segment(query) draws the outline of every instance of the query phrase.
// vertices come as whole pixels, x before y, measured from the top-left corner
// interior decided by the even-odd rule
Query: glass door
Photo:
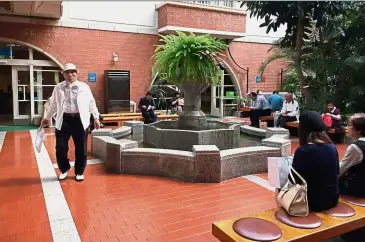
[[[62,79],[60,71],[53,67],[34,67],[33,75],[34,97],[34,116],[39,116],[44,117],[44,105],[51,96],[54,88]]]
[[[30,73],[30,69],[28,65],[28,67],[16,66],[12,66],[12,75],[13,97],[13,111],[14,119],[30,118],[31,114],[31,98]]]

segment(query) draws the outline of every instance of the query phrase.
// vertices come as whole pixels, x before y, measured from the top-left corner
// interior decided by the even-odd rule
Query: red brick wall
[[[257,84],[256,81],[256,76],[259,75],[259,69],[263,61],[267,59],[272,53],[267,51],[270,49],[271,45],[267,44],[252,43],[242,42],[231,42],[229,45],[232,56],[237,64],[241,67],[245,69],[249,66],[249,92],[258,90],[265,91],[272,91],[278,89],[280,86],[280,74],[281,68],[285,66],[284,60],[278,60],[270,63],[263,74],[265,77],[265,82]],[[232,60],[229,55],[228,51],[227,51],[225,60],[228,65],[233,69],[236,76],[239,79],[239,83],[241,88],[242,94],[247,93],[246,86],[246,72],[238,67]]]
[[[205,9],[199,8],[193,4],[189,5],[182,5],[166,4],[158,9],[158,27],[161,28],[167,26],[176,26],[180,27],[193,28],[213,30],[221,31],[238,32],[245,32],[246,20],[246,15],[242,13],[228,12],[210,9]]]
[[[111,69],[131,70],[131,99],[136,102],[146,92],[150,85],[151,77],[151,70],[153,63],[151,56],[153,55],[155,46],[158,42],[159,36],[94,30],[25,24],[7,23],[1,22],[0,25],[0,37],[13,39],[32,44],[42,49],[50,54],[62,63],[71,62],[75,63],[80,71],[80,80],[87,81],[87,72],[95,72],[97,75],[97,82],[89,84],[99,105],[102,113],[104,105],[104,70]],[[255,84],[255,77],[258,73],[260,65],[271,53],[266,52],[271,46],[267,44],[262,44],[238,42],[231,42],[230,47],[233,57],[240,66],[245,68],[249,66],[249,91],[255,91],[259,89],[263,91],[272,91],[278,88],[280,83],[280,68],[285,65],[283,61],[278,61],[271,63],[264,73],[266,81],[260,84]],[[246,94],[246,72],[238,68],[226,53],[225,61],[231,67],[238,78],[242,92]],[[117,52],[119,56],[119,62],[112,62],[112,52]]]
[[[148,88],[151,80],[151,72],[152,60],[150,59],[154,52],[154,45],[158,43],[158,36],[151,35],[126,33],[83,29],[46,26],[40,25],[8,23],[0,22],[0,37],[14,39],[32,44],[44,50],[53,56],[62,63],[71,62],[75,64],[80,71],[80,80],[87,82],[87,76],[88,72],[95,72],[97,75],[97,83],[88,83],[95,97],[99,102],[101,111],[103,111],[104,103],[104,70],[112,69],[127,70],[131,70],[131,99],[137,102],[141,96],[143,96]],[[119,56],[119,62],[112,62],[112,52],[117,52]]]

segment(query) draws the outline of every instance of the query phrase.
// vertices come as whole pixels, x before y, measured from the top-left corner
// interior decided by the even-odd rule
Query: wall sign
[[[1,48],[0,51],[0,59],[10,59],[11,54],[10,49],[11,48]]]
[[[88,82],[96,82],[96,73],[88,73]]]
[[[265,76],[256,76],[256,83],[261,83],[265,82]]]

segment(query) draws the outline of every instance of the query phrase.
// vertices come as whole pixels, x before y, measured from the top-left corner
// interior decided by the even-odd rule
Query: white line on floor
[[[264,179],[255,175],[246,175],[248,176],[244,176],[242,177],[261,186],[269,190],[274,191],[275,191],[275,187],[270,186],[267,180]]]
[[[99,159],[92,159],[87,161],[87,165],[98,164],[103,163],[103,161]],[[71,167],[74,167],[75,162],[73,161],[71,162],[70,163]],[[56,164],[53,164],[54,169],[55,168],[58,168],[57,162]]]
[[[37,130],[30,130],[30,133],[36,158],[41,180],[42,187],[46,205],[48,215],[50,223],[51,230],[54,242],[82,242],[79,235],[70,210],[59,182],[54,168],[46,148],[42,143],[42,148],[40,153],[36,152],[35,145],[36,134]]]
[[[5,139],[6,133],[6,131],[0,131],[0,152],[1,152],[3,144]]]

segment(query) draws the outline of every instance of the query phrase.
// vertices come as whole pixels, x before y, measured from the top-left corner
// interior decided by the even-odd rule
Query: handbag
[[[293,182],[292,184],[289,179],[286,184],[280,191],[276,199],[279,204],[286,210],[289,215],[300,217],[305,217],[309,214],[309,209],[307,197],[307,183],[291,165],[290,167],[289,174]],[[302,184],[298,184],[295,180],[292,173],[293,171],[302,182]]]
[[[332,127],[332,118],[331,117],[327,115],[323,115],[323,120],[327,128],[328,127]]]

